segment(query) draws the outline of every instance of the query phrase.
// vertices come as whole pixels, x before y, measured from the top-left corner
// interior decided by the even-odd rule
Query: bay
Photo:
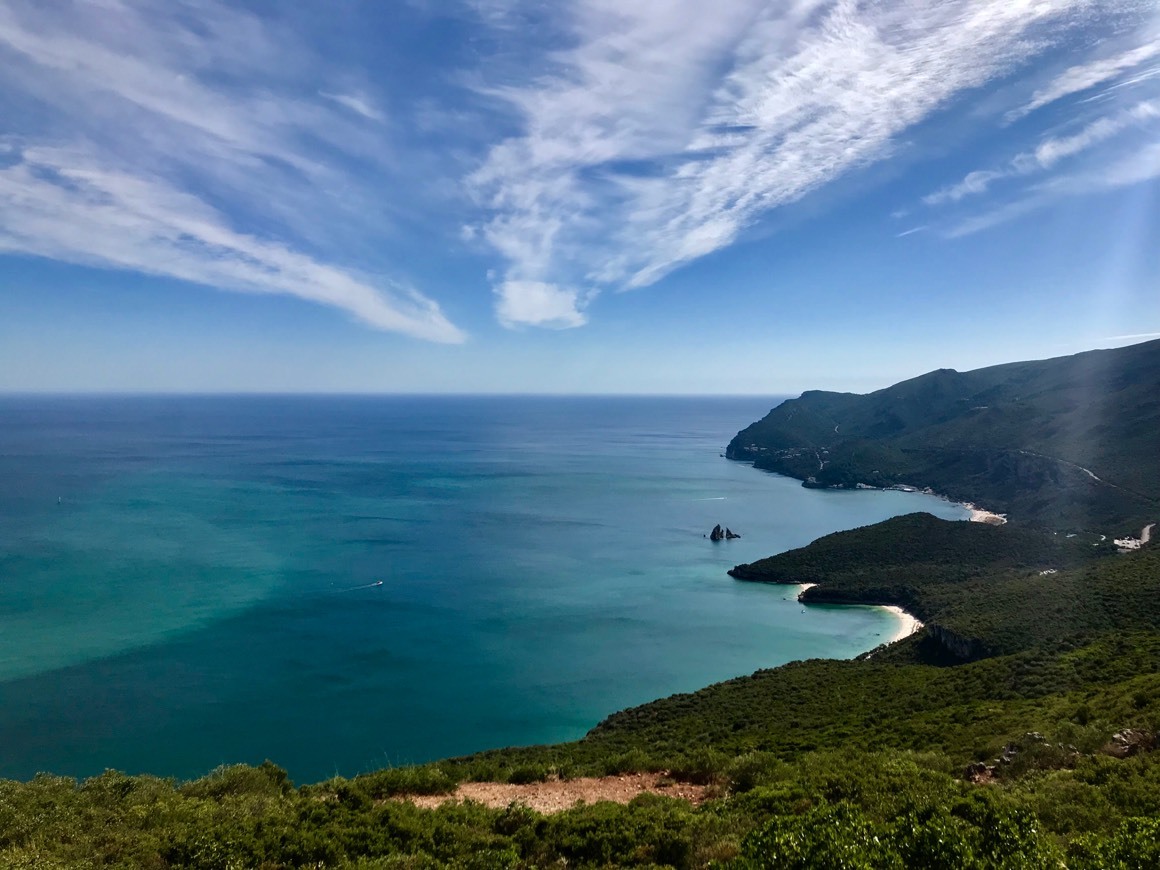
[[[814,490],[721,457],[729,437],[777,403],[777,398],[351,397],[0,397],[0,776],[24,778],[43,770],[82,777],[109,768],[188,778],[224,763],[275,760],[300,782],[502,746],[575,739],[614,710],[798,658],[853,656],[891,637],[896,619],[878,607],[801,607],[794,588],[737,583],[724,573],[733,565],[798,546],[827,533],[918,510],[963,520],[965,509],[920,493]],[[743,538],[713,545],[705,536],[715,523],[732,526]]]

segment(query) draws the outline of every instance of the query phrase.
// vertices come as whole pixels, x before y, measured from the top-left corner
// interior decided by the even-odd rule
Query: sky
[[[335,0],[292,3],[207,0],[0,0],[0,391],[600,393],[788,394],[811,388],[866,391],[927,371],[1054,356],[1160,337],[1160,0],[783,0]]]

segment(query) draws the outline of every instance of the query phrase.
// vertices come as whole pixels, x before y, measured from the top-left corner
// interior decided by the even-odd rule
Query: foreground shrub
[[[934,870],[1008,870],[1048,870],[1059,866],[1058,857],[1030,813],[1001,810],[988,801],[961,804],[950,810],[940,807],[911,813],[891,823],[874,822],[851,804],[829,804],[811,809],[803,815],[776,817],[747,837],[742,846],[742,857],[733,865],[737,870],[835,868],[843,870],[889,870],[918,867]]]
[[[1080,838],[1073,842],[1069,850],[1068,866],[1077,870],[1148,870],[1160,866],[1160,818],[1135,818],[1125,821],[1111,837],[1102,840],[1093,835]]]

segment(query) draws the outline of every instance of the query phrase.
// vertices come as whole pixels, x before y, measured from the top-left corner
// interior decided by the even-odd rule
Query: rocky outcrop
[[[1151,751],[1157,747],[1157,735],[1151,732],[1138,729],[1125,729],[1113,734],[1111,741],[1102,749],[1105,754],[1118,758],[1127,758],[1145,752]]]
[[[964,637],[942,626],[935,624],[927,624],[927,628],[930,636],[952,657],[963,662],[975,661],[986,657],[989,653],[983,643],[977,639]]]
[[[968,764],[964,772],[964,779],[968,782],[976,784],[988,784],[993,783],[996,779],[996,767],[982,762],[973,762]]]
[[[716,542],[722,540],[729,540],[742,537],[727,527],[723,529],[721,525],[716,524],[709,536],[710,540]]]

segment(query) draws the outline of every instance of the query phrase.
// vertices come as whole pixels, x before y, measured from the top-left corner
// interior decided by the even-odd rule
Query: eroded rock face
[[[927,627],[931,634],[943,648],[953,656],[961,661],[968,662],[977,660],[986,657],[987,651],[983,644],[976,639],[963,637],[952,631],[936,624],[928,624]]]
[[[725,534],[720,524],[716,524],[710,534],[710,540],[715,542],[724,539]]]
[[[739,534],[735,533],[730,529],[727,526],[725,530],[725,535],[726,539],[736,539],[741,537]]]

